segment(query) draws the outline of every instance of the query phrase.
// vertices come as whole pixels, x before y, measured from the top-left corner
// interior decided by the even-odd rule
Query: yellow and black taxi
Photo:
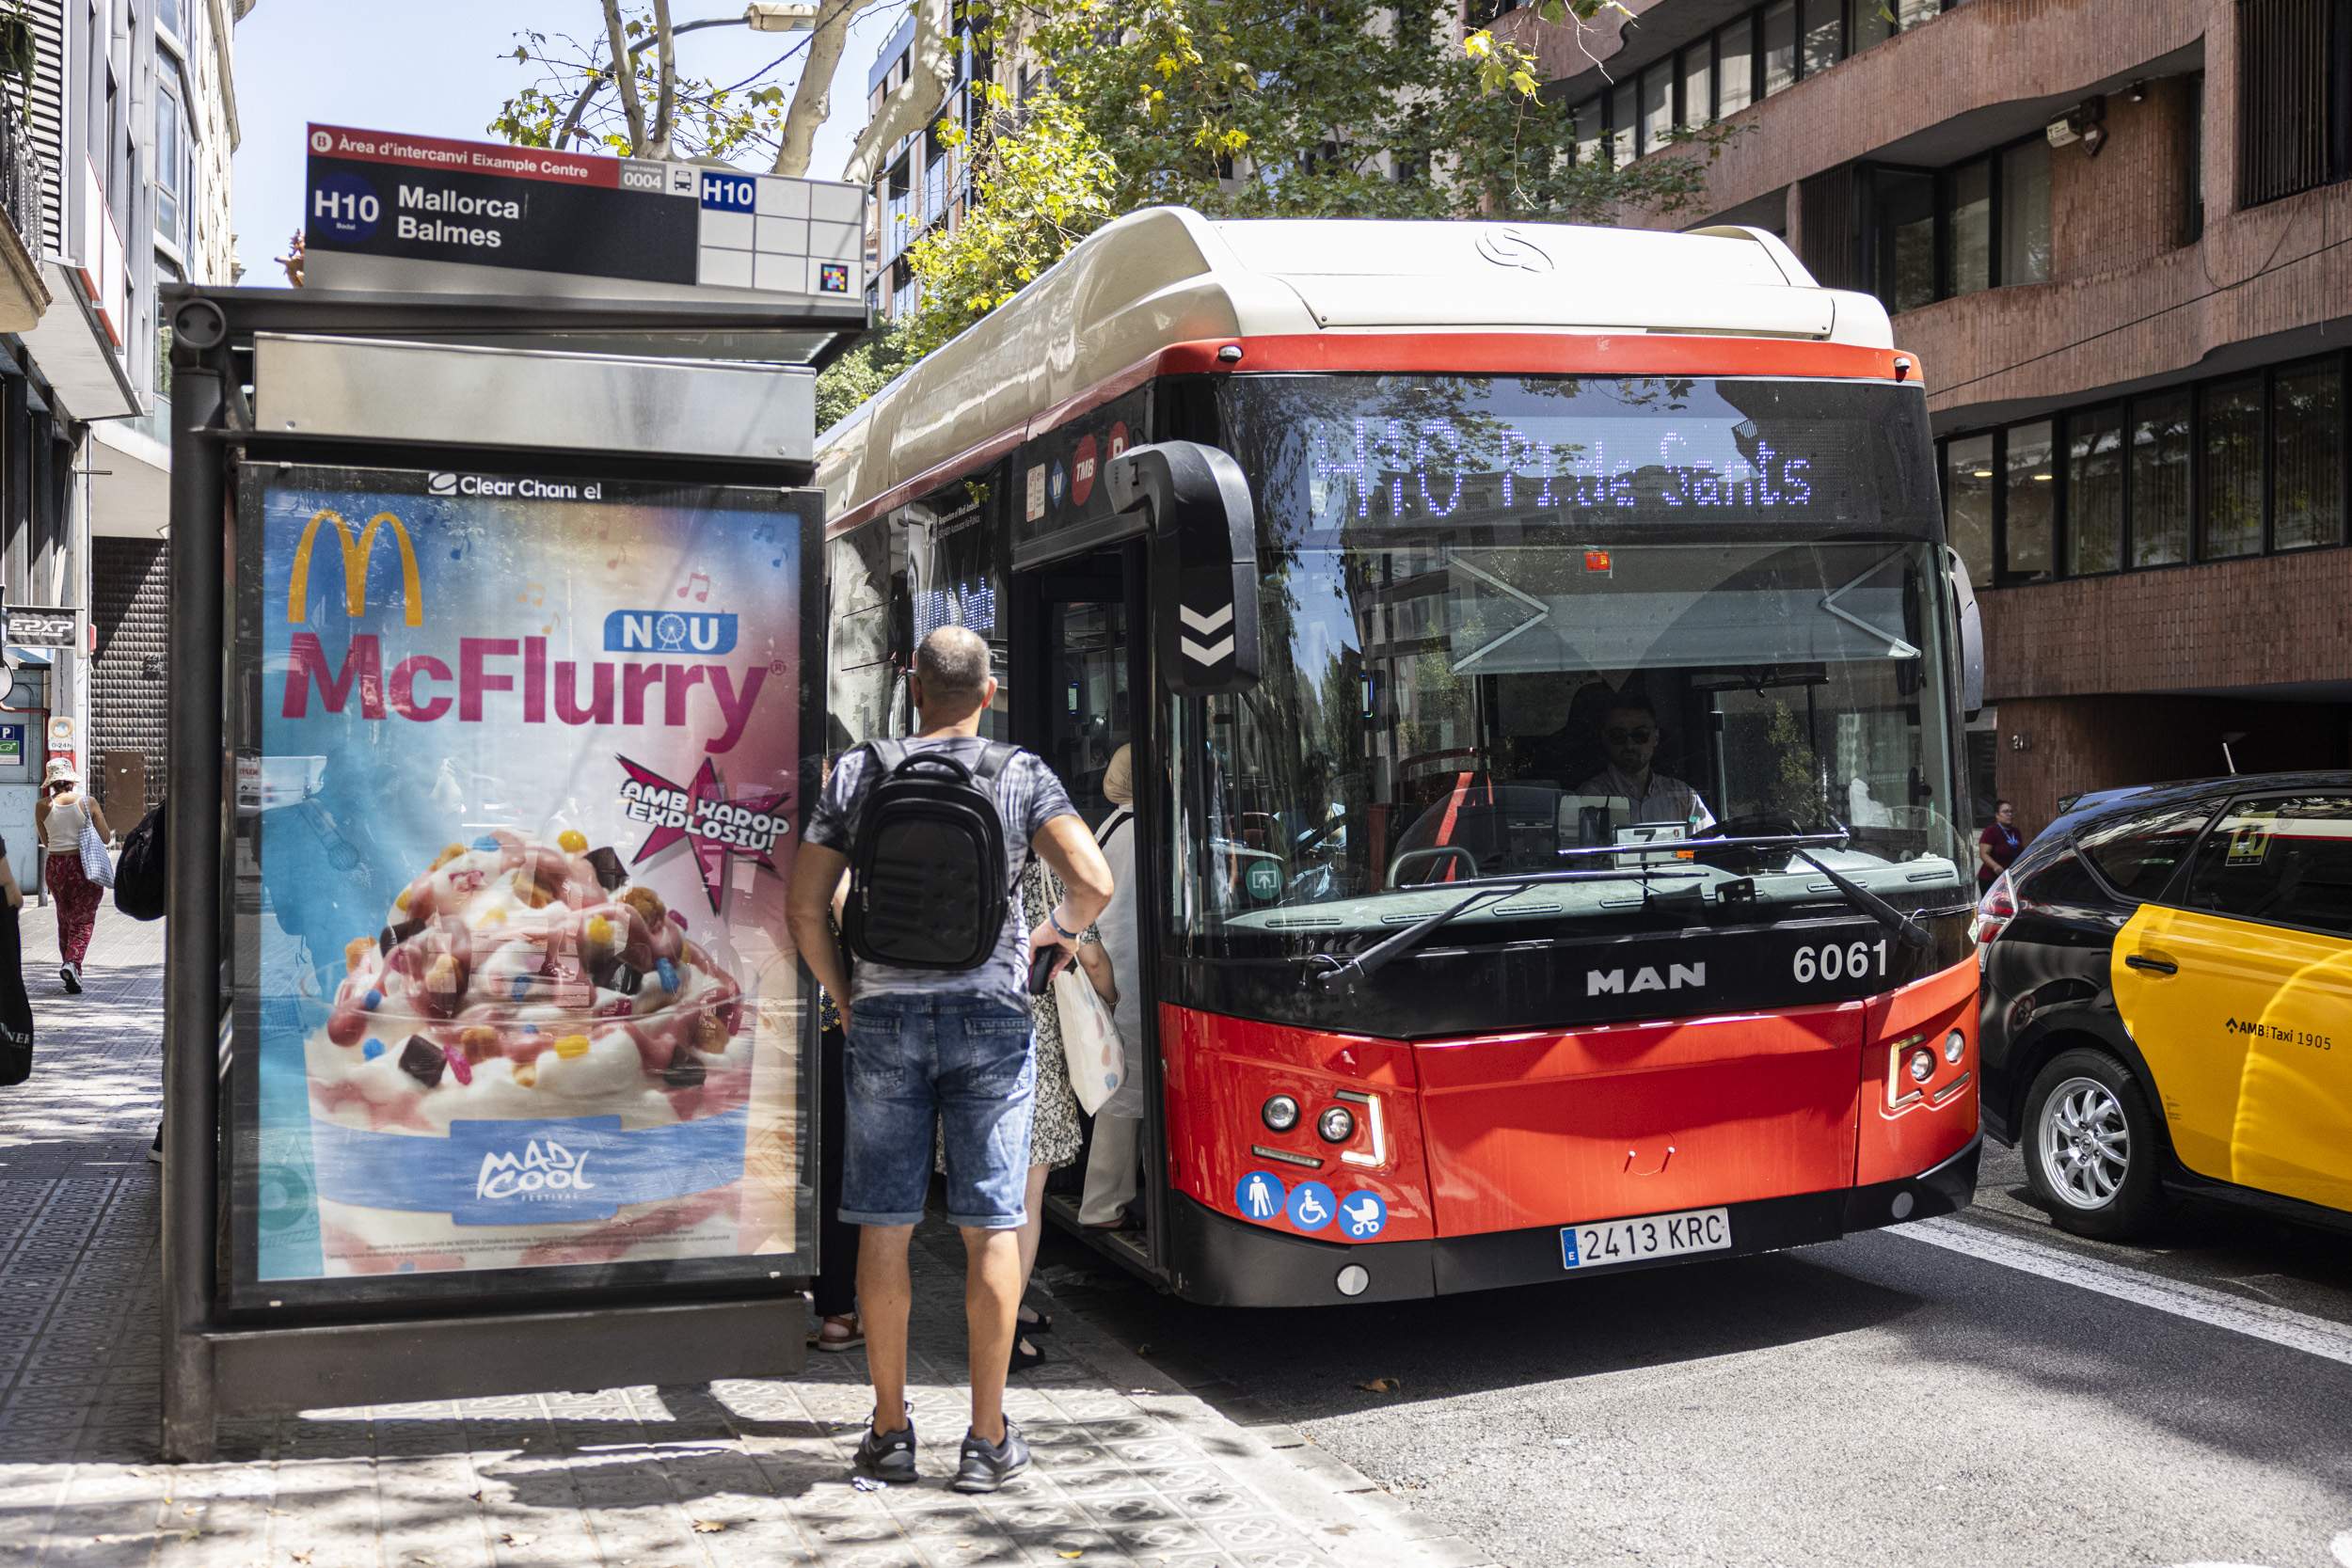
[[[1994,1138],[2023,1147],[2031,1194],[2064,1230],[2115,1240],[2147,1233],[2173,1193],[2250,1203],[2291,1217],[2352,1228],[2352,771],[2233,777],[2159,786],[2076,813],[2038,837],[1987,893],[1980,906],[1982,1125]]]

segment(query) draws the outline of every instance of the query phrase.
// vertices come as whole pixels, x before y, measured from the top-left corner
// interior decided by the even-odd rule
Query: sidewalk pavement
[[[326,1411],[223,1428],[220,1463],[173,1467],[157,1460],[161,1327],[156,1180],[145,1149],[159,1115],[162,925],[132,922],[103,911],[80,997],[66,996],[56,975],[54,912],[24,910],[25,969],[38,1025],[33,1080],[0,1093],[0,1563],[245,1568],[472,1568],[476,1565],[909,1568],[1066,1562],[1192,1568],[1427,1568],[1479,1559],[1286,1428],[1238,1426],[1065,1309],[1045,1343],[1053,1361],[1016,1380],[1007,1406],[1036,1447],[1031,1475],[992,1497],[965,1497],[946,1490],[962,1432],[961,1246],[936,1224],[919,1234],[912,1391],[924,1445],[921,1485],[867,1492],[850,1484],[849,1461],[869,1407],[862,1354],[812,1354],[803,1377]]]

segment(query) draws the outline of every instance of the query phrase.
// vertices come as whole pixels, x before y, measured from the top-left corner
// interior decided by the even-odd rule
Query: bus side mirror
[[[1198,442],[1171,441],[1131,448],[1107,465],[1105,478],[1114,509],[1122,514],[1142,511],[1151,549],[1154,605],[1175,612],[1159,616],[1157,658],[1166,688],[1177,695],[1208,695],[1244,690],[1254,685],[1262,673],[1254,508],[1245,477],[1231,454]]]
[[[1974,720],[1985,705],[1985,660],[1981,613],[1966,565],[1957,551],[1947,547],[1947,570],[1957,611],[1959,638],[1957,651],[1961,688],[1961,705],[1964,719]]]

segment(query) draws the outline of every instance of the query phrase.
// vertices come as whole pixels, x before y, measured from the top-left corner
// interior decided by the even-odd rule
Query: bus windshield
[[[1973,890],[1966,833],[1955,816],[1946,594],[1923,413],[1916,392],[1854,383],[1334,376],[1237,378],[1225,390],[1229,445],[1250,476],[1260,515],[1264,674],[1256,689],[1178,712],[1177,808],[1204,817],[1176,836],[1180,916],[1196,936],[1381,934],[1451,905],[1482,881],[1549,879],[1463,913],[1464,928],[1673,910],[1677,917],[1736,924],[1841,899],[1799,848],[1903,910],[1951,905]]]

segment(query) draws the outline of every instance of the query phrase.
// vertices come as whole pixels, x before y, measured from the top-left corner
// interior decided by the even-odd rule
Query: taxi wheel
[[[2157,1178],[2157,1136],[2153,1117],[2138,1079],[2125,1064],[2102,1050],[2077,1049],[2061,1053],[2037,1075],[2026,1101],[2025,1151],[2028,1188],[2061,1230],[2101,1240],[2126,1240],[2147,1234],[2161,1220],[2164,1207]]]

